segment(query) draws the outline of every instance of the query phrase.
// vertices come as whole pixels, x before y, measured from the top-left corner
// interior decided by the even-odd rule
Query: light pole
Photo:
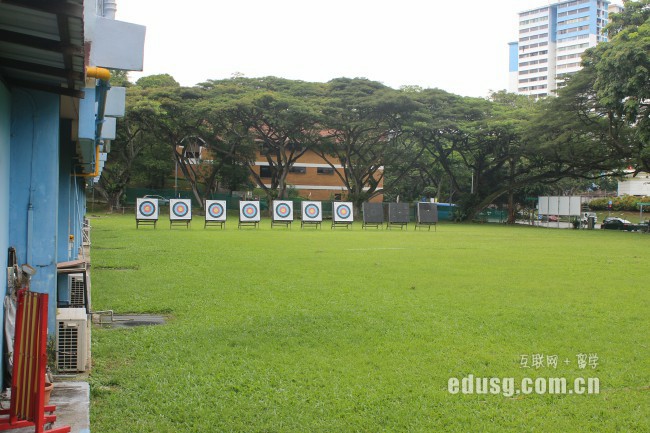
[[[177,184],[178,176],[178,160],[176,160],[175,163],[175,174],[174,191],[175,189],[174,195],[176,199],[178,196],[177,190],[178,188],[178,182]]]

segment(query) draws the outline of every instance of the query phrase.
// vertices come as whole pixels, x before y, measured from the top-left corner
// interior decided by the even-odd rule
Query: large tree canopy
[[[607,29],[611,38],[609,42],[600,44],[586,52],[583,61],[584,69],[578,73],[581,80],[591,81],[595,102],[593,106],[595,115],[599,115],[607,119],[610,128],[609,137],[613,146],[621,152],[621,157],[640,170],[650,171],[650,0],[626,1],[624,11],[619,14],[613,14]]]
[[[320,155],[336,172],[356,207],[379,194],[411,200],[427,195],[460,203],[461,218],[471,218],[492,203],[508,203],[510,221],[514,221],[517,196],[568,180],[570,184],[615,175],[630,165],[650,172],[650,0],[626,1],[624,13],[613,15],[608,29],[611,40],[585,52],[582,70],[569,78],[557,97],[537,100],[497,91],[489,99],[460,97],[441,90],[406,86],[398,90],[364,78],[338,78],[326,83],[311,83],[272,77],[211,80],[192,88],[182,87],[168,74],[142,78],[128,90],[128,111],[102,184],[106,195],[120,196],[125,183],[139,176],[130,175],[139,170],[148,173],[149,183],[155,183],[156,175],[170,169],[165,164],[156,165],[156,157],[179,166],[199,202],[223,184],[233,188],[249,177],[271,198],[286,197],[290,186],[286,180],[294,164],[310,150]],[[180,150],[189,139],[197,140],[210,151],[211,159],[197,169]],[[264,166],[264,176],[258,166]]]

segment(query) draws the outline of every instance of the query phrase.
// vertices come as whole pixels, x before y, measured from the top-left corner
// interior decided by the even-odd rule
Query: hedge
[[[642,202],[649,203],[650,201],[650,197],[646,196],[642,197],[625,195],[626,196],[614,197],[607,197],[594,199],[589,202],[589,206],[591,210],[608,210],[608,204],[611,199],[612,202],[612,211],[638,211],[639,209],[638,203]]]

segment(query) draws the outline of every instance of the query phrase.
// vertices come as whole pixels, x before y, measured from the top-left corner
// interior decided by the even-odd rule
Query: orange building
[[[287,184],[296,189],[301,197],[324,201],[331,200],[345,200],[347,196],[347,189],[340,177],[335,171],[341,170],[342,175],[343,166],[339,163],[335,163],[334,168],[315,152],[308,150],[294,163],[286,180]],[[265,156],[258,152],[254,168],[255,172],[259,175],[263,182],[268,179],[266,186],[270,188],[271,171]],[[370,201],[383,202],[383,194],[379,194]],[[379,190],[383,189],[383,177],[379,183]],[[379,170],[383,172],[383,167]]]
[[[333,200],[345,200],[347,196],[347,189],[335,170],[344,170],[340,162],[334,164],[334,168],[315,152],[307,150],[294,164],[286,180],[287,184],[296,189],[301,197],[324,201]],[[186,143],[184,147],[178,146],[177,150],[190,164],[197,165],[211,160],[210,152],[201,143],[195,142]],[[260,177],[267,187],[271,187],[271,173],[267,159],[261,152],[257,152],[252,168]],[[380,193],[371,199],[372,202],[383,202],[383,194]],[[378,190],[383,189],[383,177],[379,183]],[[178,172],[177,177],[182,178],[182,173]],[[256,184],[255,180],[251,177],[252,184]],[[378,173],[384,173],[381,167]]]

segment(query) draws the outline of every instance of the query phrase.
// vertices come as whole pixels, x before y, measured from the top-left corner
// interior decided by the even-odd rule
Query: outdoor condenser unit
[[[68,274],[68,285],[70,297],[70,308],[80,308],[85,307],[85,294],[83,274],[81,273],[77,273],[73,274]]]
[[[86,370],[87,356],[87,317],[85,308],[60,308],[57,313],[56,360],[56,367],[59,372],[80,372]]]

